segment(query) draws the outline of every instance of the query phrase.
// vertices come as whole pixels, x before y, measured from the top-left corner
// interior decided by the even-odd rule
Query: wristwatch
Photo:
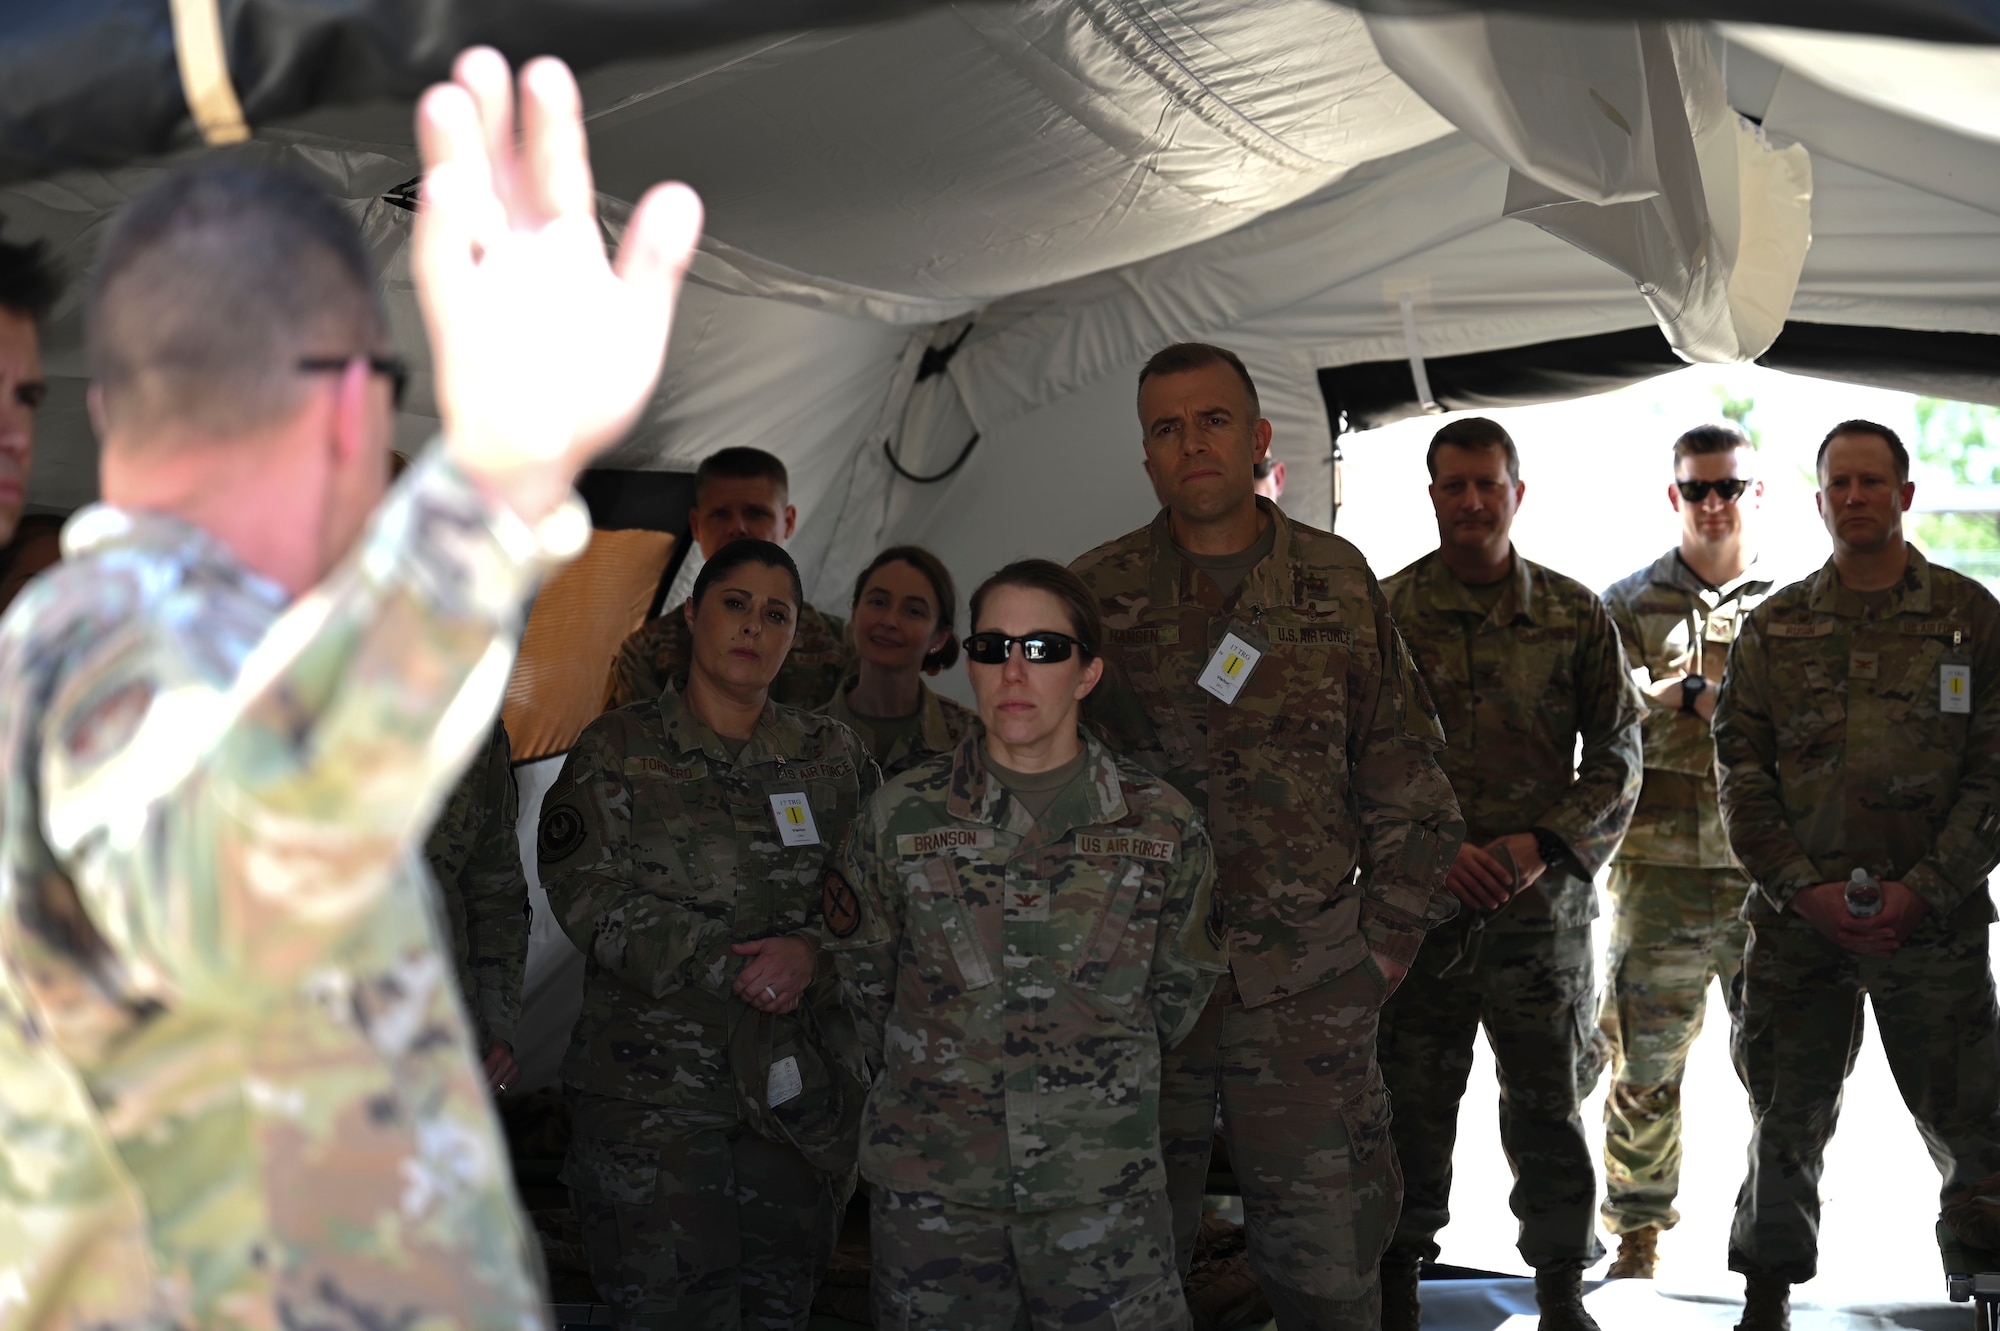
[[[1537,852],[1546,867],[1552,867],[1568,857],[1569,852],[1565,842],[1556,834],[1544,828],[1535,827],[1530,830],[1536,842]]]
[[[1690,675],[1681,680],[1681,711],[1691,713],[1695,711],[1696,700],[1709,688],[1709,681],[1703,675]]]

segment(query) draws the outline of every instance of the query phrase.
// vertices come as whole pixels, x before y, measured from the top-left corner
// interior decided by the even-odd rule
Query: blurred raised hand
[[[426,171],[412,246],[416,281],[430,340],[447,449],[478,485],[532,524],[563,500],[577,472],[629,430],[658,378],[681,282],[702,228],[701,202],[684,184],[657,185],[643,197],[628,226],[614,267],[601,241],[577,84],[562,61],[544,58],[528,63],[516,81],[503,57],[486,47],[461,54],[452,81],[429,89],[417,109],[417,133]]]

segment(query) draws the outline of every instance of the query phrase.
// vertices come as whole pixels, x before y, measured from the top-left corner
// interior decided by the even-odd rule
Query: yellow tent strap
[[[193,118],[207,143],[214,145],[237,143],[248,139],[251,133],[228,71],[218,0],[170,0],[178,64],[184,94]]]

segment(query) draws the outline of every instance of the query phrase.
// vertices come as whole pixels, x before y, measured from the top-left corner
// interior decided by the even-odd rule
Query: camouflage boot
[[[1744,1314],[1735,1331],[1790,1331],[1789,1314],[1789,1283],[1746,1278]]]
[[[1607,1279],[1654,1279],[1658,1259],[1657,1244],[1660,1231],[1653,1227],[1644,1227],[1621,1236],[1619,1252],[1607,1273]]]
[[[1538,1271],[1535,1279],[1537,1304],[1540,1311],[1539,1331],[1600,1331],[1599,1326],[1582,1305],[1581,1271],[1575,1268],[1552,1268]]]
[[[1381,1294],[1381,1331],[1420,1331],[1421,1317],[1420,1278],[1421,1267],[1417,1264],[1392,1264],[1385,1261],[1381,1266],[1379,1275]]]

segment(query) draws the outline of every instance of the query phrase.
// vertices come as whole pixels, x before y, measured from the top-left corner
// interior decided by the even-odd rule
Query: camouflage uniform
[[[2000,1025],[1988,960],[1988,926],[1995,918],[1985,878],[2000,857],[2000,605],[1978,584],[1911,549],[1903,578],[1872,613],[1829,561],[1816,576],[1775,593],[1748,618],[1733,648],[1714,720],[1722,814],[1733,849],[1756,886],[1744,908],[1752,933],[1743,968],[1736,1059],[1753,1105],[1752,1169],[1739,1195],[1730,1251],[1730,1268],[1760,1278],[1798,1283],[1814,1277],[1820,1165],[1862,1029],[1861,997],[1871,997],[1892,1073],[1950,1193],[2000,1171]],[[1886,959],[1865,958],[1828,940],[1786,905],[1801,887],[1845,879],[1856,866],[1910,887],[1930,908],[1900,949]],[[1941,707],[1947,666],[1971,671],[1964,713]]]
[[[510,743],[503,723],[495,721],[485,748],[454,791],[425,846],[425,854],[439,888],[450,931],[459,989],[475,1026],[477,1046],[484,1053],[500,1042],[512,1047],[520,1009],[530,929],[528,890],[517,836],[518,790],[512,769]]]
[[[1038,820],[989,775],[977,735],[885,785],[851,835],[839,874],[827,879],[823,912],[829,941],[876,1077],[863,1122],[861,1170],[872,1186],[876,1327],[942,1329],[1186,1327],[1158,1128],[1161,1058],[1192,1026],[1225,964],[1208,836],[1185,798],[1088,737],[1083,768]]]
[[[1681,1084],[1690,1048],[1701,1031],[1708,983],[1719,975],[1726,993],[1733,986],[1749,931],[1739,914],[1749,884],[1728,848],[1716,796],[1713,741],[1706,720],[1681,708],[1678,690],[1647,699],[1643,725],[1644,785],[1628,831],[1607,878],[1615,915],[1599,1022],[1613,1060],[1613,1079],[1605,1107],[1606,1197],[1600,1213],[1612,1234],[1674,1227],[1681,1162]],[[1686,672],[1719,683],[1738,621],[1767,596],[1773,584],[1754,569],[1719,589],[1711,589],[1672,550],[1603,593],[1631,667],[1653,682]]]
[[[671,606],[659,617],[644,624],[626,638],[612,664],[606,686],[605,710],[657,699],[671,679],[686,677],[693,640],[681,606]],[[793,646],[769,689],[771,701],[791,708],[819,709],[830,699],[850,667],[846,621],[805,604],[800,609]]]
[[[202,530],[166,516],[93,507],[69,523],[65,562],[24,591],[0,631],[0,742],[7,784],[0,840],[0,934],[7,991],[18,997],[0,1059],[26,1044],[45,1070],[66,1063],[145,1210],[163,1297],[179,1322],[211,1328],[386,1324],[410,1328],[542,1326],[546,1315],[535,1253],[514,1200],[508,1160],[447,967],[417,843],[497,704],[525,599],[545,562],[536,537],[435,452],[415,465],[384,502],[352,559],[288,613],[284,595]],[[44,1191],[43,1235],[106,1212],[77,1100],[9,1069],[0,1078],[0,1116],[10,1145],[45,1139],[56,1148],[35,1161],[10,1154],[3,1189]],[[13,1247],[0,1254],[0,1277],[62,1273]]]
[[[1599,912],[1592,879],[1622,837],[1640,791],[1642,699],[1627,672],[1617,632],[1599,598],[1581,585],[1514,554],[1511,575],[1488,611],[1433,552],[1386,580],[1388,602],[1437,704],[1447,741],[1441,761],[1461,804],[1473,844],[1538,828],[1556,835],[1569,852],[1495,913],[1468,911],[1435,938],[1382,1016],[1381,1060],[1396,1107],[1394,1138],[1406,1174],[1405,1206],[1387,1260],[1404,1266],[1439,1254],[1433,1237],[1446,1224],[1457,1118],[1482,1023],[1499,1065],[1501,1143],[1518,1180],[1509,1200],[1520,1223],[1520,1254],[1536,1270],[1578,1268],[1602,1255],[1594,1233],[1595,1177],[1580,1115],[1581,1100],[1595,1078],[1591,922]]]
[[[560,1177],[572,1190],[595,1283],[623,1327],[802,1327],[853,1185],[853,1173],[815,1171],[796,1150],[751,1131],[732,1071],[730,1039],[750,1009],[730,991],[744,960],[731,944],[774,936],[819,937],[820,883],[827,859],[879,778],[859,739],[836,721],[770,704],[737,757],[686,706],[677,683],[658,697],[601,715],[582,733],[545,800],[537,837],[540,874],[557,921],[586,957],[585,998],[561,1072],[574,1104],[573,1141]],[[783,845],[773,798],[788,793],[805,795],[816,841]],[[829,962],[821,960],[826,977],[805,999],[829,1019],[843,1012]]]
[[[1085,708],[1108,742],[1195,799],[1214,838],[1231,965],[1190,1036],[1172,1051],[1163,1074],[1161,1128],[1182,1270],[1192,1258],[1220,1101],[1222,1125],[1245,1204],[1251,1263],[1283,1326],[1374,1326],[1379,1318],[1378,1254],[1395,1222],[1401,1188],[1375,1050],[1376,1014],[1387,985],[1370,951],[1409,963],[1428,929],[1456,906],[1441,884],[1464,829],[1434,753],[1443,741],[1422,684],[1362,556],[1345,540],[1300,524],[1259,498],[1259,512],[1276,527],[1273,549],[1230,598],[1173,548],[1168,517],[1088,553],[1072,566],[1101,600],[1108,671]],[[1231,705],[1196,683],[1227,632],[1263,652]]]
[[[951,752],[966,735],[980,728],[978,715],[951,699],[939,694],[920,682],[922,719],[914,732],[897,740],[880,764],[884,779],[896,776],[936,756]],[[857,680],[852,674],[843,679],[824,704],[815,709],[859,731],[864,729],[848,704],[847,695]]]

